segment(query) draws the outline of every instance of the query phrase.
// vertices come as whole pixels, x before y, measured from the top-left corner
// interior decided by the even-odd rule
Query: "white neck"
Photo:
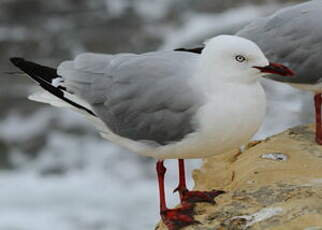
[[[192,84],[198,85],[201,90],[207,94],[212,94],[219,91],[225,90],[232,89],[236,87],[243,86],[257,85],[258,81],[258,76],[254,76],[254,78],[247,77],[243,78],[243,76],[238,75],[238,73],[235,74],[228,71],[223,71],[219,73],[217,71],[223,68],[219,66],[213,60],[205,55],[201,55],[199,62],[197,65],[196,71],[194,75]],[[244,79],[246,80],[240,80]]]

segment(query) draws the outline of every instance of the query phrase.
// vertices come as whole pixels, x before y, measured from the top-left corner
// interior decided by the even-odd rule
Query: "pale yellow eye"
[[[241,63],[245,61],[246,61],[246,57],[245,57],[241,55],[238,55],[235,57],[236,61],[237,61]]]

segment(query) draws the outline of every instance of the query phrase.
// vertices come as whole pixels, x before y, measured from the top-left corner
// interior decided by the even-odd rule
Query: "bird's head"
[[[237,36],[221,35],[207,41],[201,56],[202,66],[208,70],[214,73],[214,78],[218,77],[223,78],[219,80],[239,82],[254,82],[262,76],[273,73],[284,76],[291,76],[295,73],[287,67],[283,65],[269,62],[259,47],[252,41]]]

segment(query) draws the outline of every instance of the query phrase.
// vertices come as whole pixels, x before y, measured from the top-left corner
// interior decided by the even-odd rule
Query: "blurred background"
[[[141,157],[115,146],[100,138],[91,124],[77,114],[70,111],[51,107],[26,100],[26,96],[35,89],[31,81],[25,77],[11,76],[3,72],[17,70],[7,61],[10,56],[21,56],[48,65],[53,66],[82,52],[96,52],[107,53],[130,52],[138,53],[162,49],[170,49],[186,46],[190,47],[197,46],[204,40],[218,34],[233,34],[252,20],[272,13],[281,8],[299,1],[275,0],[201,0],[57,0],[53,1],[33,0],[0,0],[0,182],[0,230],[107,230],[153,229],[155,224],[159,219],[158,209],[159,207],[153,160]],[[268,100],[268,115],[262,128],[255,138],[263,138],[279,132],[289,127],[313,121],[313,101],[310,94],[289,87],[279,83],[263,80]],[[168,168],[167,183],[169,206],[176,205],[177,195],[171,192],[177,183],[177,162],[169,159],[166,163]],[[200,161],[187,161],[189,172],[200,165]]]

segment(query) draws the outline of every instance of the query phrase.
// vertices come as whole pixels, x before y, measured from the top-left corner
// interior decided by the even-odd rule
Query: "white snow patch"
[[[265,208],[255,213],[250,215],[238,216],[231,218],[234,219],[246,219],[247,221],[247,225],[246,223],[245,229],[248,227],[252,226],[254,224],[270,218],[281,213],[284,210],[280,207],[276,207],[274,208]]]

